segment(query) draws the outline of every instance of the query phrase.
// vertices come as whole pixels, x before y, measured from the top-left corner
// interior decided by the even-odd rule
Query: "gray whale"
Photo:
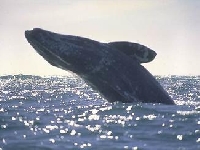
[[[174,104],[174,101],[170,98],[168,94],[153,76],[150,72],[149,72],[135,59],[133,59],[113,46],[108,43],[103,43],[86,38],[80,37],[79,36],[65,35],[55,33],[38,28],[33,29],[25,31],[25,36],[34,49],[47,61],[52,65],[60,68],[66,70],[70,71],[78,75],[82,78],[93,88],[98,91],[105,98],[110,102],[120,101],[125,103],[130,102],[136,102],[153,103]]]

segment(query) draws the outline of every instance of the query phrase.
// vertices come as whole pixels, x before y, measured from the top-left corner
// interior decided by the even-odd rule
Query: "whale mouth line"
[[[70,64],[65,61],[59,56],[54,53],[46,47],[41,44],[40,42],[30,35],[30,32],[32,32],[28,30],[26,31],[25,32],[25,36],[27,39],[30,45],[32,45],[32,46],[36,51],[37,53],[43,57],[46,61],[52,65],[60,68],[66,70],[64,67],[61,66],[63,65],[68,66],[70,66]],[[62,65],[60,65],[61,63]]]

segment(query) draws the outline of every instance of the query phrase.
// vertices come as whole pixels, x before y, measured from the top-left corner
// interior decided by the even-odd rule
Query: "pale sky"
[[[153,62],[144,65],[154,75],[200,75],[200,0],[0,0],[0,75],[21,74],[46,75],[65,75],[68,73],[50,65],[29,45],[24,36],[24,31],[37,27],[64,34],[68,34],[82,36],[104,42],[119,41],[119,40],[135,42],[145,45],[156,51],[158,54]]]

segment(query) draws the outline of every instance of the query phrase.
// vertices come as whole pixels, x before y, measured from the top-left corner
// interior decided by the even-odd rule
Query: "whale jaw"
[[[42,35],[42,30],[38,28],[34,28],[36,29],[30,30],[25,31],[25,36],[28,41],[32,47],[36,50],[36,52],[40,55],[49,63],[53,66],[55,66],[62,69],[66,70],[66,68],[70,68],[70,64],[66,61],[61,58],[60,55],[59,51],[56,51],[56,47],[55,49],[54,46],[51,46],[47,44],[42,42],[42,41],[46,39],[44,38],[41,39]],[[41,33],[38,35],[34,32]],[[49,43],[51,43],[50,41]]]

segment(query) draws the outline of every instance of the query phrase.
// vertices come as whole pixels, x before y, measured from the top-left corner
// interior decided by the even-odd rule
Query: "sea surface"
[[[200,149],[200,76],[165,76],[167,77],[156,76],[156,78],[177,104],[173,106],[161,104],[131,103],[123,103],[119,102],[113,103],[108,102],[100,96],[98,92],[93,90],[82,80],[76,76],[70,76],[66,77],[58,76],[49,76],[45,77],[25,75],[7,76],[0,76],[0,150],[53,150],[84,149],[107,150],[125,149],[140,150],[196,150]]]

